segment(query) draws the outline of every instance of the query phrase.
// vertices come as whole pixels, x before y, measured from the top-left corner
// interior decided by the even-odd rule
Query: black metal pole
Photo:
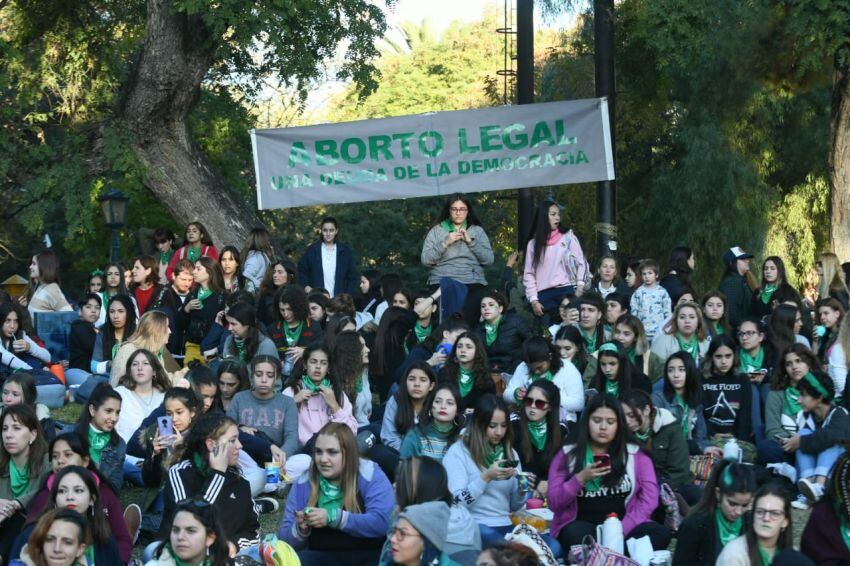
[[[615,88],[614,65],[614,0],[594,0],[595,79],[595,91],[597,97],[607,97],[612,150],[615,146]],[[617,236],[616,231],[616,202],[615,181],[602,181],[597,184],[597,256],[616,251]]]
[[[529,104],[534,102],[534,0],[517,0],[517,104]],[[518,195],[518,249],[523,252],[529,236],[533,219],[534,206],[531,188],[521,188]]]
[[[116,228],[112,228],[111,232],[112,232],[111,260],[111,262],[115,263],[120,261],[120,247],[119,230]]]

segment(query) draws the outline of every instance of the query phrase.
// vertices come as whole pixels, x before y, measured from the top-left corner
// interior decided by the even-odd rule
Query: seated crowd
[[[495,261],[492,247],[468,197],[457,194],[448,200],[423,242],[421,262],[430,272],[422,291],[411,291],[397,274],[357,269],[353,249],[340,242],[337,220],[323,218],[318,238],[297,262],[275,258],[267,230],[255,228],[243,246],[215,247],[201,222],[189,223],[182,247],[169,229],[153,233],[157,254],[94,269],[80,297],[60,288],[58,257],[48,249],[31,258],[29,290],[21,297],[0,296],[0,383],[2,387],[0,462],[0,564],[127,564],[139,560],[154,565],[262,563],[263,552],[295,553],[303,565],[480,565],[570,563],[570,551],[614,515],[626,539],[647,537],[656,552],[675,543],[672,564],[850,564],[850,472],[847,374],[850,334],[844,267],[833,253],[820,254],[817,302],[802,297],[788,282],[781,257],[764,259],[759,281],[750,272],[751,255],[735,245],[722,254],[726,273],[716,289],[698,296],[692,286],[695,258],[688,247],[675,247],[664,272],[652,259],[619,263],[613,255],[599,258],[593,271],[575,234],[561,224],[561,208],[549,199],[540,204],[523,260],[512,254],[497,285],[488,285],[484,269]],[[55,313],[77,311],[66,329],[68,359],[61,359],[38,334]],[[798,548],[792,539],[791,508],[813,509]],[[282,506],[283,514],[277,533],[261,533],[259,517]],[[80,404],[79,422],[64,424],[50,415],[66,403]],[[119,496],[125,484],[135,486],[133,502],[123,508]],[[524,522],[548,527],[529,534]]]

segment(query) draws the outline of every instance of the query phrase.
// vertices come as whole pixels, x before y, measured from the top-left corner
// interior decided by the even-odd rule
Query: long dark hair
[[[450,210],[451,206],[454,202],[461,201],[467,207],[468,211],[466,221],[469,226],[481,226],[481,223],[474,210],[471,199],[466,195],[461,193],[457,193],[450,196],[445,202],[438,217],[434,223],[434,226],[438,225],[445,220],[450,219]]]
[[[279,305],[287,303],[292,310],[295,322],[306,322],[309,317],[309,308],[307,294],[300,286],[288,283],[279,288],[275,294],[273,307],[276,318],[281,325],[287,324],[283,319]]]
[[[122,397],[107,383],[100,383],[95,387],[90,396],[88,401],[81,412],[75,431],[85,438],[88,438],[89,428],[92,422],[91,410],[97,411],[107,400],[112,399],[122,403]],[[114,428],[110,433],[110,444],[117,447],[122,440]]]
[[[246,359],[251,360],[257,353],[262,336],[258,329],[256,314],[256,309],[252,306],[244,302],[238,302],[229,307],[226,316],[234,319],[244,326],[247,326],[249,330],[244,342],[245,348]],[[236,345],[236,339],[234,336],[230,343],[230,347],[224,355],[235,357],[239,354]]]
[[[293,397],[302,389],[302,378],[306,373],[306,367],[307,361],[312,353],[317,352],[322,352],[327,356],[328,362],[328,371],[325,377],[330,380],[336,401],[341,408],[344,403],[344,399],[345,395],[340,380],[334,371],[332,364],[333,359],[331,351],[325,344],[319,343],[315,343],[305,349],[300,360],[294,366],[291,375],[284,388],[288,387],[292,388]],[[349,399],[352,404],[353,400]]]
[[[731,495],[738,493],[754,493],[757,488],[756,477],[752,466],[742,464],[729,460],[722,460],[715,464],[703,491],[703,496],[697,505],[692,508],[691,514],[703,512],[713,517],[719,498],[717,493],[719,490],[719,497]]]
[[[764,265],[769,261],[773,262],[777,268],[777,279],[775,285],[778,287],[787,284],[786,268],[783,260],[778,256],[769,256],[762,262],[761,275],[761,283],[762,289],[767,283],[764,278]]]
[[[590,356],[585,342],[579,331],[575,326],[569,325],[565,326],[561,326],[557,331],[554,338],[555,342],[562,340],[568,340],[576,346],[577,351],[573,359],[574,364],[580,372],[583,372],[589,360]]]
[[[722,301],[724,306],[723,316],[715,323],[719,324],[725,334],[732,334],[732,328],[728,320],[728,301],[726,295],[722,292],[718,290],[712,290],[703,296],[700,303],[701,308],[705,313],[706,304],[709,299],[716,298]],[[715,322],[710,320],[704,315],[704,322],[707,335],[713,339],[717,336],[717,332],[714,326]]]
[[[5,324],[6,319],[11,313],[15,313],[18,318],[18,331],[10,338],[7,340],[6,335],[0,336],[4,345],[14,340],[18,340],[22,338],[24,331],[24,325],[20,307],[12,301],[9,301],[4,303],[0,304],[0,325]],[[11,347],[6,347],[7,350],[11,351]]]
[[[231,564],[227,539],[218,517],[216,507],[205,502],[188,500],[179,502],[172,517],[172,526],[175,517],[181,512],[187,512],[194,516],[204,527],[208,535],[211,533],[215,535],[215,539],[208,551],[208,563],[218,565]],[[156,557],[161,558],[165,548],[170,546],[170,535],[168,540],[161,542],[156,551]],[[171,524],[165,532],[171,533]]]
[[[447,473],[443,465],[430,457],[420,456],[414,456],[401,461],[397,470],[395,486],[396,503],[400,509],[416,504],[432,501],[441,501],[450,506],[452,505],[452,495],[448,488]]]
[[[274,295],[277,290],[283,286],[277,287],[274,285],[273,274],[275,267],[280,265],[287,274],[287,280],[284,285],[296,283],[296,275],[297,271],[294,263],[288,260],[280,259],[272,259],[261,281],[259,294],[261,298],[268,295]],[[275,311],[277,308],[277,304],[275,304]]]
[[[236,376],[239,381],[239,391],[247,390],[250,389],[251,385],[246,364],[240,360],[233,358],[224,358],[218,368],[216,377],[219,378],[224,373],[229,373]]]
[[[689,267],[688,260],[693,256],[693,251],[690,247],[684,246],[676,246],[671,250],[668,262],[668,273],[674,271],[680,280],[687,286],[691,287],[690,275],[693,270]]]
[[[361,342],[360,335],[353,331],[344,331],[337,336],[332,350],[332,357],[329,361],[332,371],[340,382],[344,393],[352,400],[357,397],[357,383],[363,373],[364,367],[362,356],[364,346]]]
[[[529,237],[529,239],[534,241],[532,264],[535,270],[546,253],[547,243],[551,230],[548,217],[549,209],[553,206],[562,207],[550,199],[546,199],[539,204],[537,208]],[[565,233],[569,230],[559,222],[557,229],[561,234]]]
[[[775,307],[770,316],[767,331],[767,343],[771,345],[775,352],[784,352],[790,345],[795,343],[796,339],[794,331],[794,327],[798,310],[796,306],[780,304]]]
[[[186,232],[190,226],[194,226],[200,231],[202,236],[201,238],[200,245],[212,246],[214,245],[211,237],[208,231],[202,223],[198,221],[193,221],[188,223],[185,230],[183,235],[186,242],[188,242],[188,238],[186,236]],[[187,243],[183,245],[188,245]]]
[[[490,442],[487,438],[487,431],[496,411],[503,411],[506,426],[506,432],[501,442],[504,448],[505,458],[511,459],[513,447],[512,429],[509,425],[510,413],[503,399],[493,394],[485,394],[480,397],[475,406],[472,423],[467,426],[464,436],[463,441],[472,459],[480,469],[487,468],[485,461],[490,449]]]
[[[674,389],[668,378],[667,373],[668,366],[671,360],[679,360],[684,364],[686,376],[685,385],[685,393],[683,398],[689,407],[695,408],[701,405],[701,380],[699,370],[692,356],[686,352],[682,351],[678,351],[670,355],[665,362],[663,378],[663,396],[668,402],[672,402],[676,394]]]
[[[650,409],[648,418],[650,435],[646,442],[642,443],[647,450],[651,451],[652,445],[652,439],[653,425],[656,414],[656,409],[651,397],[646,391],[635,389],[627,390],[621,398],[622,405],[631,409],[634,414],[634,418],[638,421],[639,428],[643,428],[644,423],[643,412],[647,407]]]
[[[234,420],[220,413],[207,413],[197,419],[184,437],[183,443],[175,446],[172,463],[177,463],[183,461],[193,461],[196,454],[208,466],[210,453],[206,445],[206,439],[218,439],[225,433],[230,426],[238,426]]]
[[[726,375],[734,375],[737,371],[739,364],[738,351],[737,344],[730,334],[722,334],[715,337],[710,343],[703,365],[703,375],[709,376],[715,373],[719,373],[714,367],[713,356],[719,348],[724,346],[730,348],[733,353],[733,364],[729,371]]]
[[[86,468],[74,465],[64,467],[55,474],[49,496],[49,501],[45,509],[56,509],[56,500],[58,493],[59,485],[64,477],[70,474],[75,474],[83,480],[93,500],[92,505],[85,514],[94,544],[101,546],[108,544],[112,536],[112,531],[104,512],[101,494],[98,483],[99,478]]]
[[[358,287],[355,299],[357,309],[362,311],[373,299],[376,303],[369,309],[374,309],[382,298],[380,281],[381,275],[379,271],[375,269],[365,269],[361,271],[361,276],[367,279],[369,283],[369,289],[367,293],[363,294]]]
[[[534,389],[540,390],[544,395],[549,405],[546,421],[547,435],[543,452],[542,465],[543,469],[548,469],[552,460],[562,446],[561,426],[559,421],[560,401],[560,390],[551,381],[544,379],[539,379],[529,385],[526,396]],[[534,458],[535,447],[532,443],[528,427],[528,418],[525,410],[520,408],[519,413],[520,433],[515,440],[517,449],[523,461],[528,462]]]
[[[495,385],[490,375],[485,343],[477,333],[473,332],[465,332],[457,337],[456,344],[462,339],[469,339],[475,347],[475,354],[472,366],[472,372],[474,375],[474,390],[481,392],[495,392]],[[460,363],[457,357],[457,348],[455,347],[452,354],[447,360],[440,373],[441,380],[444,379],[453,380],[456,384],[460,375]]]
[[[818,357],[808,348],[804,345],[799,343],[795,343],[790,345],[787,349],[781,352],[775,368],[773,379],[771,385],[771,389],[777,391],[784,391],[787,387],[791,386],[791,379],[785,368],[785,359],[788,354],[795,354],[801,358],[809,367],[810,371],[822,370],[822,365]]]
[[[419,424],[417,425],[420,431],[425,431],[434,420],[431,411],[436,396],[439,391],[449,391],[452,395],[455,401],[457,409],[457,413],[454,422],[454,426],[448,436],[448,441],[447,446],[451,446],[457,438],[465,421],[465,417],[462,413],[463,401],[457,385],[449,381],[439,381],[427,397],[420,418]]]
[[[245,278],[242,272],[242,257],[240,252],[234,245],[227,245],[219,252],[219,266],[221,259],[225,253],[231,253],[237,264],[236,272],[233,274],[236,279],[239,290],[244,288]],[[230,292],[230,289],[225,289],[225,292]],[[223,274],[223,267],[222,269],[222,276]]]
[[[784,550],[793,548],[793,519],[791,509],[791,495],[788,489],[780,483],[774,481],[766,484],[759,488],[753,499],[753,513],[755,513],[755,508],[759,499],[768,496],[774,496],[780,498],[783,502],[783,511],[788,523],[787,527],[780,532],[777,542],[776,552],[778,553]],[[755,519],[749,523],[746,529],[745,535],[747,543],[747,552],[750,564],[759,564],[761,558],[759,550],[758,539],[754,529]]]
[[[371,353],[369,369],[370,376],[380,377],[386,375],[395,368],[386,368],[387,354],[392,351],[401,349],[403,345],[404,335],[392,328],[403,321],[407,316],[408,311],[400,307],[390,306],[384,313],[375,336],[374,347]]]
[[[421,419],[421,415],[417,415],[414,410],[413,403],[409,395],[406,384],[407,378],[412,370],[419,370],[425,373],[428,378],[430,383],[436,385],[437,379],[433,369],[427,362],[416,360],[408,367],[404,377],[395,395],[397,410],[394,423],[399,434],[403,435],[416,425],[417,416]],[[430,408],[428,402],[430,395],[430,391],[423,401],[422,413],[427,413]]]
[[[522,344],[522,358],[528,367],[529,375],[531,375],[530,364],[546,361],[550,363],[550,371],[553,376],[559,372],[563,365],[558,349],[551,341],[547,340],[541,336],[531,336]]]
[[[617,417],[617,432],[606,450],[611,459],[611,472],[602,478],[602,484],[608,487],[613,487],[619,484],[626,471],[627,459],[627,446],[630,436],[621,404],[618,399],[601,392],[591,398],[587,404],[577,427],[578,431],[576,443],[569,453],[569,457],[573,459],[573,475],[578,474],[585,466],[585,453],[591,442],[589,430],[590,419],[597,410],[607,408],[613,411]]]
[[[105,361],[112,361],[112,350],[116,342],[115,333],[115,328],[108,314],[109,308],[114,302],[120,303],[126,311],[126,321],[123,333],[123,341],[127,341],[131,335],[132,336],[136,329],[137,323],[136,310],[131,298],[127,295],[123,294],[116,294],[108,300],[105,322],[102,328],[103,334],[102,342],[103,356]]]
[[[6,417],[10,417],[16,422],[37,433],[34,441],[30,444],[26,467],[30,478],[37,478],[42,471],[42,465],[48,448],[42,428],[33,408],[23,403],[4,407],[0,413],[0,427],[4,426]],[[9,475],[9,464],[11,460],[11,456],[4,444],[0,441],[0,474]]]
[[[598,351],[597,358],[599,362],[597,366],[596,375],[593,380],[593,386],[599,394],[603,394],[606,390],[606,383],[608,380],[602,370],[602,366],[601,362],[603,356],[616,358],[618,362],[617,377],[619,396],[622,397],[626,392],[632,388],[632,365],[629,360],[625,349],[617,342],[606,342]],[[608,345],[614,345],[613,349]]]

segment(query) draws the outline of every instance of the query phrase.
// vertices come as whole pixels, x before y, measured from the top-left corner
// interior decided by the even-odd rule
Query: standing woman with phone
[[[548,505],[554,514],[550,531],[565,549],[581,543],[586,535],[596,536],[596,526],[602,524],[609,513],[616,513],[622,522],[624,538],[639,538],[648,534],[654,548],[666,549],[672,536],[668,528],[650,520],[659,503],[659,488],[652,459],[634,443],[629,441],[630,436],[621,404],[616,398],[600,393],[589,400],[579,425],[576,443],[564,446],[553,459],[549,473]]]

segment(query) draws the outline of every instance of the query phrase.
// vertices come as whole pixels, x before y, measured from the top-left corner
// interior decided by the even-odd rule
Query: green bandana
[[[332,527],[336,527],[340,519],[343,502],[343,496],[342,489],[319,474],[319,494],[317,504],[318,507],[326,510],[328,514],[328,524]]]
[[[636,353],[636,347],[634,343],[633,345],[629,347],[626,351],[629,361],[633,364],[635,363],[637,354]]]
[[[213,293],[212,289],[208,288],[204,289],[205,288],[200,288],[197,293],[197,299],[203,304],[204,300],[213,294]]]
[[[425,339],[429,337],[431,333],[431,326],[422,327],[420,322],[418,320],[413,328],[417,343],[422,343]]]
[[[166,543],[166,548],[173,561],[176,566],[190,566],[186,562],[179,558],[169,542]],[[199,566],[211,566],[210,558],[206,558]],[[94,548],[91,545],[90,548]],[[93,564],[93,562],[90,563]]]
[[[650,436],[650,432],[649,431],[645,432],[635,431],[635,435],[640,441],[644,443],[648,441]]]
[[[192,457],[192,461],[195,468],[204,476],[209,476],[209,469],[207,463],[203,459],[199,453],[195,452]]]
[[[451,233],[456,231],[455,225],[448,219],[442,221],[440,225],[446,232]],[[468,228],[468,222],[465,221],[460,229],[464,229],[464,230]]]
[[[319,384],[315,384],[308,376],[304,375],[301,380],[302,386],[307,389],[311,391],[311,393],[315,394],[320,392],[321,387],[331,387],[332,385],[330,379],[326,377]]]
[[[536,381],[539,379],[545,379],[549,381],[553,381],[553,376],[551,372],[552,371],[548,371],[542,374],[532,374],[532,381]]]
[[[597,477],[592,480],[588,481],[584,486],[585,491],[586,493],[598,491],[601,487],[601,477]],[[584,468],[594,463],[593,453],[589,445],[586,448],[584,462]]]
[[[782,413],[791,417],[795,417],[802,409],[802,408],[799,402],[799,390],[795,387],[789,386],[785,389]]]
[[[355,386],[355,390],[357,394],[361,393],[364,389],[364,379],[362,375],[356,379]]]
[[[760,558],[761,558],[762,566],[770,566],[773,561],[773,555],[762,548],[761,545],[758,545],[758,550]]]
[[[715,334],[719,336],[725,333],[725,331],[723,327],[719,322],[715,322],[714,324]]]
[[[683,351],[691,355],[695,362],[698,361],[699,351],[699,346],[698,341],[696,336],[693,336],[689,342],[685,342],[681,334],[678,331],[676,334],[676,339],[681,351]]]
[[[161,252],[157,255],[159,255],[159,263],[162,264],[168,264],[174,253],[174,250],[170,250],[166,252]]]
[[[87,566],[95,566],[94,547],[93,545],[89,544],[86,548],[84,555],[86,558],[86,562]]]
[[[472,390],[474,383],[474,375],[471,371],[467,370],[462,367],[459,367],[458,386],[462,397],[465,398]]]
[[[762,290],[761,296],[761,300],[765,306],[769,304],[773,295],[777,288],[777,285],[771,284],[766,284]]]
[[[741,373],[752,373],[757,371],[763,367],[765,353],[764,348],[760,347],[756,356],[750,356],[748,352],[742,348],[740,352],[740,369]]]
[[[597,349],[597,334],[595,331],[591,334],[587,334],[583,329],[579,328],[580,335],[581,335],[585,343],[587,348],[588,354],[593,354]]]
[[[111,434],[108,432],[103,432],[96,429],[90,424],[88,432],[88,438],[90,450],[90,457],[95,463],[99,465],[101,461],[102,450],[108,445],[111,439]]]
[[[121,342],[120,341],[116,339],[115,342],[112,347],[111,354],[111,358],[114,359],[119,348],[121,344]]]
[[[616,397],[619,395],[619,385],[618,381],[606,380],[605,387],[605,392],[610,395]]]
[[[431,424],[434,430],[443,435],[447,435],[452,432],[455,427],[454,423],[441,423],[436,421],[432,421]]]
[[[297,345],[300,339],[305,323],[306,322],[302,321],[293,329],[285,322],[283,324],[283,328],[287,344],[287,345],[291,347]]]
[[[486,323],[484,324],[485,330],[485,342],[488,347],[492,345],[495,341],[498,335],[498,328],[501,321],[501,316],[499,316],[494,324]]]
[[[236,347],[238,357],[242,362],[246,362],[247,354],[245,342],[245,339],[234,338],[234,343]]]
[[[10,484],[12,495],[16,498],[23,496],[27,491],[30,482],[29,475],[29,467],[25,466],[23,469],[19,469],[10,457],[9,464]]]
[[[485,469],[489,469],[494,463],[505,459],[505,452],[504,445],[500,443],[499,445],[493,446],[489,453],[485,457]]]
[[[743,524],[743,516],[740,517],[733,522],[728,522],[722,514],[721,509],[717,508],[715,510],[715,523],[720,541],[720,546],[723,547],[736,537],[740,536]]]
[[[187,247],[186,256],[187,259],[194,264],[200,259],[201,255],[202,246],[199,245],[197,248],[191,247]]]
[[[826,389],[820,383],[810,371],[802,378],[820,394],[826,402],[830,402],[833,400],[832,397]]]
[[[545,446],[547,435],[547,426],[546,419],[542,419],[536,422],[530,421],[527,422],[531,442],[538,451],[542,451]]]
[[[689,407],[687,403],[679,394],[675,394],[674,400],[674,404],[680,405],[683,409],[683,415],[681,425],[682,431],[685,439],[689,439]]]

